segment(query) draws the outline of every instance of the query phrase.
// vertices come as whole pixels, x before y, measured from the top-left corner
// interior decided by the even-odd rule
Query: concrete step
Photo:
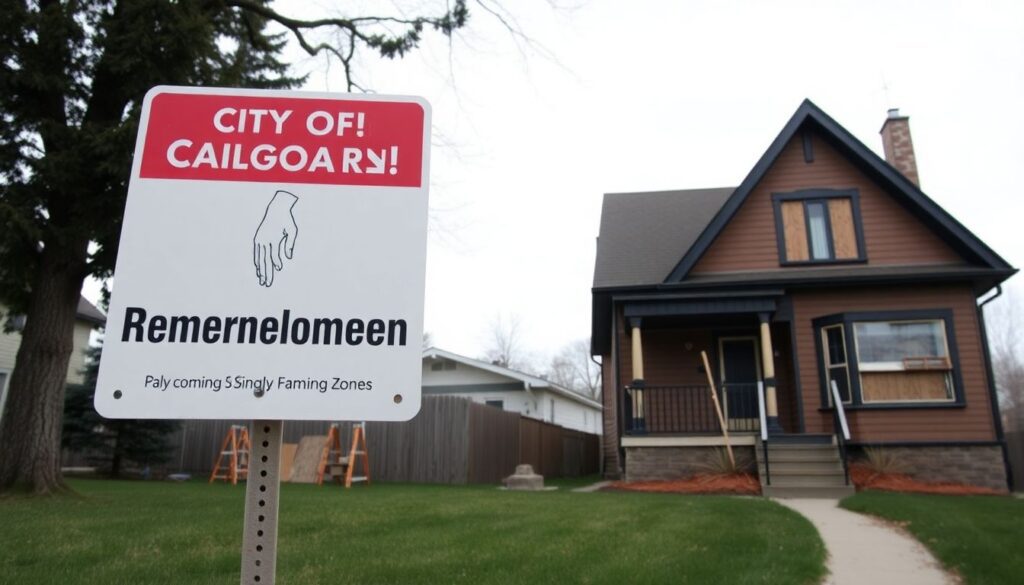
[[[815,462],[828,463],[841,461],[837,452],[833,451],[812,451],[808,452],[802,451],[770,451],[768,455],[768,461],[772,466],[777,462]],[[757,459],[759,464],[764,464],[764,459],[763,453],[758,453]]]
[[[776,452],[792,451],[803,452],[837,452],[837,448],[834,444],[826,443],[776,443],[769,441],[768,445],[769,453]],[[759,444],[757,450],[763,450],[763,446]]]
[[[829,487],[785,487],[772,485],[774,486],[762,486],[762,493],[765,497],[778,498],[807,498],[830,499],[841,499],[853,495],[855,492],[853,486]]]
[[[829,461],[770,461],[769,468],[773,476],[777,475],[796,474],[827,474],[843,473],[843,468],[841,462],[837,460],[831,460]],[[765,472],[765,465],[762,463],[758,465],[759,473],[763,476]]]
[[[777,434],[769,436],[769,441],[772,445],[791,444],[806,445],[810,444],[817,445],[831,445],[835,444],[835,436],[828,434]]]
[[[773,472],[771,476],[771,487],[841,487],[846,485],[845,477],[842,473],[831,475],[795,474],[777,475]]]

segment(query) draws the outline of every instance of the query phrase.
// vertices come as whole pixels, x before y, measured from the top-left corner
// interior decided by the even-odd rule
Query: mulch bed
[[[865,465],[856,463],[849,466],[850,478],[858,491],[869,489],[873,490],[899,492],[927,494],[954,495],[1005,495],[1006,492],[987,488],[951,483],[933,483],[916,480],[905,474],[884,474],[875,472]]]
[[[761,487],[757,478],[749,474],[733,474],[729,475],[713,474],[699,474],[685,479],[635,482],[616,481],[603,489],[606,490],[646,492],[657,493],[706,494],[744,495],[760,495]]]

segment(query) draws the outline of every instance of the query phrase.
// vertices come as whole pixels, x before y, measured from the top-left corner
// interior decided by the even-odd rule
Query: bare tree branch
[[[424,16],[410,18],[390,16],[331,17],[306,20],[289,17],[267,6],[252,0],[225,0],[225,5],[252,13],[282,26],[289,30],[301,48],[310,56],[328,55],[336,58],[343,64],[348,90],[364,90],[353,77],[352,61],[359,45],[363,45],[390,59],[403,57],[408,52],[418,46],[425,28],[431,28],[449,37],[457,29],[465,25],[468,15],[466,0],[457,0],[442,14],[430,17]],[[306,34],[321,29],[333,29],[346,35],[347,51],[325,42],[317,43],[309,40]],[[374,32],[375,27],[387,30],[387,25],[396,25],[402,29],[398,32]]]
[[[1004,420],[1008,430],[1024,430],[1024,329],[1024,316],[1021,312],[1020,298],[1011,292],[1004,297],[986,308],[986,323],[988,327],[988,338],[998,396]]]

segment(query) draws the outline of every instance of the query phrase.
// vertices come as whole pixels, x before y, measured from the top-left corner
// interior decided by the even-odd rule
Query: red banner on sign
[[[152,99],[140,170],[142,178],[381,186],[420,187],[422,181],[424,110],[419,103],[236,96],[181,93],[160,93]]]

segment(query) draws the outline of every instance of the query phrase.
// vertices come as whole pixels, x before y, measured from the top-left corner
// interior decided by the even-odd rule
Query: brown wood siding
[[[774,212],[771,199],[771,193],[817,188],[842,189],[856,188],[860,195],[860,208],[869,265],[900,265],[964,263],[957,253],[862,173],[819,136],[812,136],[815,162],[804,162],[801,140],[795,138],[784,150],[775,163],[693,269],[692,274],[781,269],[777,246]],[[784,270],[800,270],[800,267],[789,267]]]
[[[701,350],[707,351],[710,359],[714,362],[715,350],[715,341],[709,330],[665,329],[642,329],[642,346],[643,350],[645,383],[649,385],[707,385],[707,379],[702,371]],[[629,336],[630,332],[624,327],[620,332],[620,387],[628,385],[631,381],[632,350]],[[687,342],[694,344],[691,350],[684,348]],[[718,367],[712,362],[712,368]]]
[[[982,341],[978,325],[974,293],[968,285],[951,284],[942,286],[889,288],[855,287],[825,291],[796,291],[792,295],[796,335],[795,346],[799,356],[802,397],[807,432],[832,432],[831,413],[819,411],[821,406],[819,370],[822,366],[816,348],[812,320],[823,316],[852,311],[890,311],[924,309],[948,309],[952,311],[966,406],[959,408],[860,410],[847,411],[853,440],[866,442],[877,441],[990,441],[995,439],[987,381],[983,360]]]

